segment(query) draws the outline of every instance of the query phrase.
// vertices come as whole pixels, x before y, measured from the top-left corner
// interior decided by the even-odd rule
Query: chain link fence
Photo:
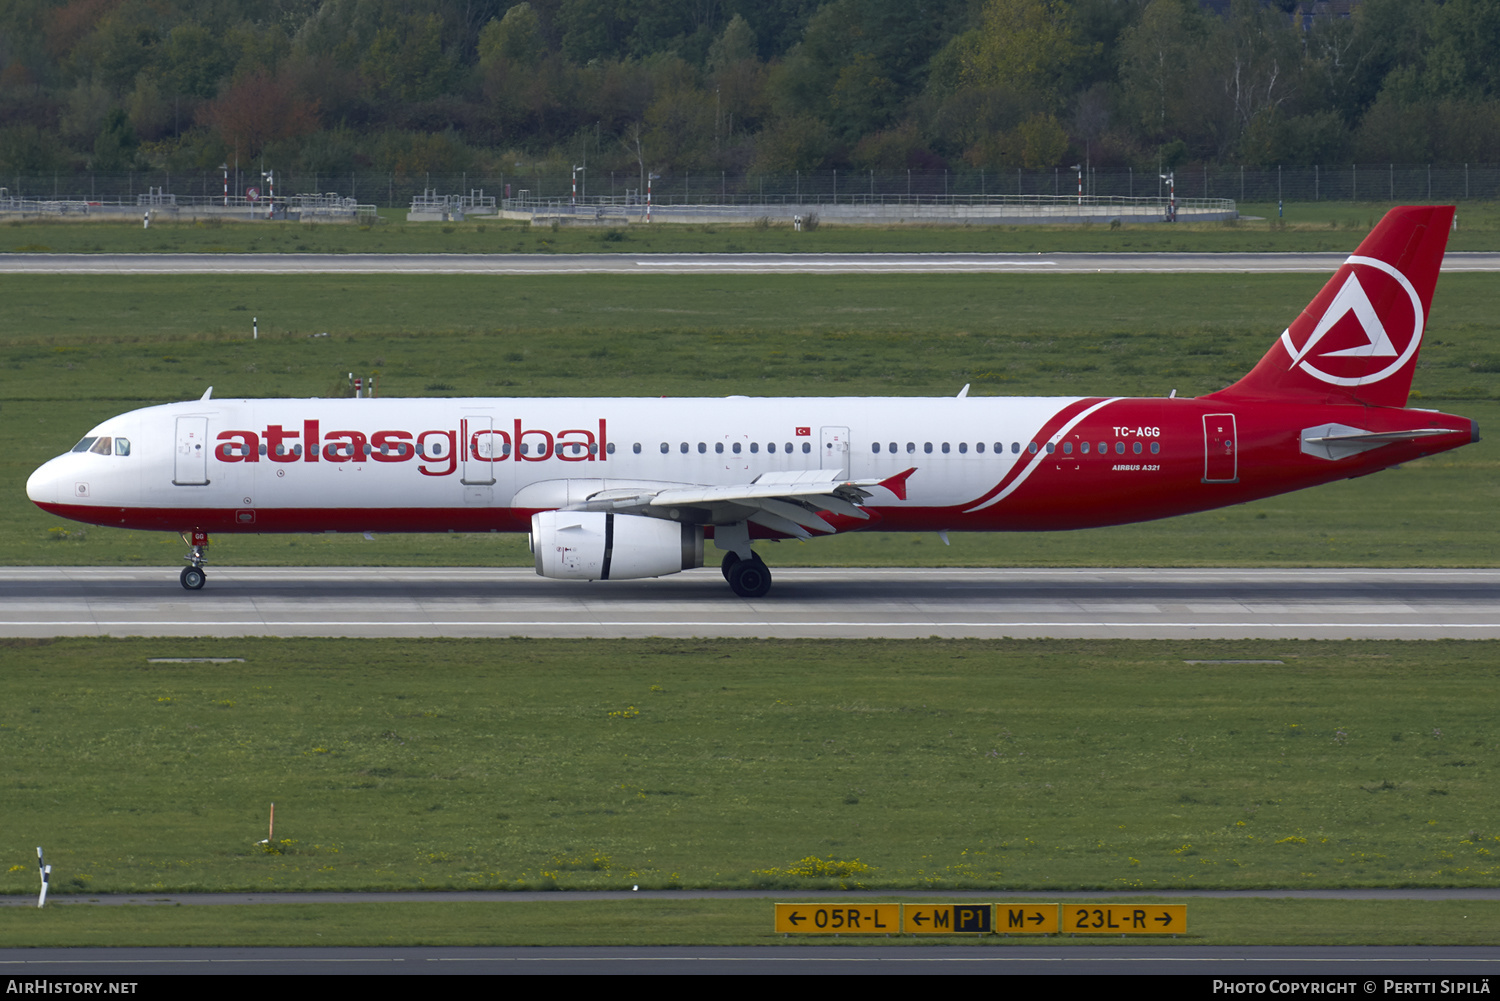
[[[408,208],[423,195],[458,195],[537,202],[624,205],[643,203],[647,186],[656,205],[739,205],[980,204],[1005,197],[1066,196],[1079,193],[1080,173],[1067,167],[1048,170],[878,171],[823,170],[786,174],[662,172],[648,178],[635,171],[550,171],[401,175],[371,171],[332,173],[278,171],[273,174],[276,200],[295,195],[338,196],[390,209]],[[1457,201],[1500,198],[1500,165],[1361,164],[1270,167],[1187,167],[1175,173],[1177,198],[1232,199],[1241,202],[1396,202]],[[208,204],[227,195],[232,205],[254,189],[257,201],[271,197],[273,185],[258,173],[205,171],[196,173],[140,172],[118,175],[72,174],[0,177],[0,198],[134,205],[153,193],[169,193],[180,204]],[[1104,198],[1166,198],[1167,182],[1156,173],[1084,171],[1081,180],[1083,194]]]

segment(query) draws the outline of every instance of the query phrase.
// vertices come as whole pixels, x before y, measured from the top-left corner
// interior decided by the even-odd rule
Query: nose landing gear
[[[183,540],[190,545],[190,551],[184,558],[191,564],[182,570],[180,577],[181,586],[188,590],[201,590],[206,582],[206,573],[203,568],[205,562],[204,549],[208,542],[207,532],[194,530],[189,538],[189,533],[181,533]]]

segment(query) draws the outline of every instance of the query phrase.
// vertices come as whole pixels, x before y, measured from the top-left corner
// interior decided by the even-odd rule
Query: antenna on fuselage
[[[970,388],[970,384],[965,384],[963,388],[959,392],[956,397],[961,399],[966,397]]]
[[[213,388],[212,386],[209,386],[203,395],[200,399],[200,402],[206,401],[210,400]]]

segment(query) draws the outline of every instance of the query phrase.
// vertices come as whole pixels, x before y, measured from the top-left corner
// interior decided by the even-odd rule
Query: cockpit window
[[[78,444],[73,447],[72,452],[89,452],[97,439],[94,437],[84,437]]]
[[[101,436],[95,440],[94,444],[87,450],[90,452],[103,455],[110,455],[113,453],[112,438],[108,436]]]
[[[114,453],[118,456],[130,456],[130,443],[129,439],[122,437],[116,437],[114,441]]]

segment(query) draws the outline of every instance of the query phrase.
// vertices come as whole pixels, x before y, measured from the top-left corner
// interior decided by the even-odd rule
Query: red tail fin
[[[1406,404],[1435,285],[1455,210],[1450,206],[1418,206],[1392,208],[1249,374],[1209,399],[1288,399],[1401,407]]]

